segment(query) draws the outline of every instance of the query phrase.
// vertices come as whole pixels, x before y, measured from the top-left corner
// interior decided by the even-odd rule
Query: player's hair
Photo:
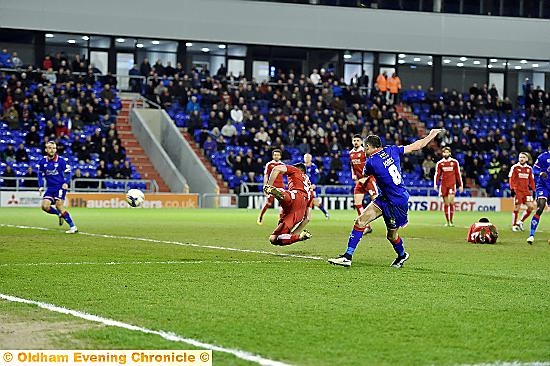
[[[272,155],[277,152],[281,154],[282,156],[282,150],[280,149],[273,149],[272,151]]]
[[[451,148],[447,146],[445,147],[443,147],[442,151],[447,151],[451,152]]]
[[[51,140],[47,142],[46,141],[45,145],[53,145],[51,144],[56,145],[56,142],[55,141],[51,141]]]
[[[519,155],[523,155],[521,154],[525,155],[529,163],[530,160],[531,162],[531,155],[527,152],[520,152]]]
[[[295,167],[299,169],[304,173],[306,172],[306,168],[305,164],[300,162],[301,163],[297,163],[293,165]]]
[[[365,140],[365,144],[371,146],[369,147],[378,148],[382,146],[381,140],[378,136],[374,135],[369,135]]]
[[[478,220],[480,221],[478,222],[483,223],[488,223],[491,221],[487,218],[484,217]]]
[[[361,135],[357,134],[353,135],[352,139],[353,139],[357,138],[362,139]]]

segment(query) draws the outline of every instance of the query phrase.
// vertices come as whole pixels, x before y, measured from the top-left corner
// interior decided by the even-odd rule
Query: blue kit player
[[[311,210],[314,206],[319,208],[323,213],[327,219],[330,217],[329,213],[327,212],[322,203],[320,198],[318,196],[316,185],[320,177],[320,173],[315,163],[312,162],[312,155],[307,153],[304,156],[304,163],[306,167],[306,173],[309,177],[311,182],[311,187],[313,191],[313,195],[309,206],[308,215],[311,219]]]
[[[444,131],[443,129],[432,129],[429,135],[409,145],[403,146],[390,145],[383,148],[379,136],[371,135],[366,138],[364,148],[368,158],[364,167],[364,176],[372,175],[376,179],[380,192],[378,196],[371,202],[357,218],[348,240],[348,246],[346,252],[339,257],[327,260],[329,263],[346,267],[351,266],[354,252],[368,224],[381,216],[383,217],[387,228],[387,238],[392,245],[397,255],[391,266],[401,268],[409,257],[404,248],[403,242],[398,233],[398,229],[405,226],[408,222],[408,201],[409,195],[402,180],[400,161],[402,156],[422,149],[440,133]]]
[[[65,233],[73,234],[79,232],[69,213],[64,206],[64,202],[66,194],[71,177],[71,169],[64,159],[60,158],[57,154],[57,147],[55,142],[51,141],[46,143],[46,156],[40,162],[38,172],[38,182],[40,195],[44,190],[44,178],[46,182],[46,191],[43,197],[42,206],[42,210],[49,214],[55,215],[59,217],[59,224],[62,225],[63,221],[66,221],[70,228]]]
[[[527,243],[532,244],[534,241],[534,236],[539,223],[540,217],[548,203],[548,198],[550,194],[550,181],[549,177],[550,171],[550,145],[547,151],[539,155],[533,167],[533,174],[535,178],[535,186],[537,209],[532,218],[531,224],[530,235],[527,239]]]

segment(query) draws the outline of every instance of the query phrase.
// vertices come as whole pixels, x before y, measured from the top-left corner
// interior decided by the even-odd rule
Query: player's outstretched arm
[[[405,154],[417,151],[422,149],[423,148],[430,142],[440,133],[444,132],[446,130],[444,129],[432,129],[427,136],[414,142],[411,144],[404,146],[404,152]]]
[[[283,174],[287,172],[287,169],[285,165],[278,165],[273,168],[269,177],[267,185],[271,186],[275,183],[274,182],[279,174],[283,173]]]

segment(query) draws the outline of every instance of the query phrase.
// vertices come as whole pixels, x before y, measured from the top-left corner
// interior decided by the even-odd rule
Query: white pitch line
[[[227,353],[244,360],[256,363],[263,366],[290,366],[289,364],[265,358],[242,350],[226,348],[206,343],[193,339],[183,337],[173,333],[160,330],[154,330],[118,321],[87,313],[69,309],[51,304],[17,297],[0,293],[0,298],[11,302],[22,303],[36,306],[50,311],[73,316],[79,318],[90,321],[103,324],[107,326],[111,326],[139,332],[147,334],[157,335],[167,340],[177,342],[185,343],[201,349],[206,349],[219,352]]]
[[[79,231],[79,235],[107,238],[112,239],[122,239],[156,243],[167,244],[200,248],[250,253],[263,254],[275,256],[316,260],[325,260],[321,257],[285,253],[281,253],[266,251],[218,246],[193,244],[194,243],[186,243],[177,241],[161,240],[147,238],[101,234],[82,232]],[[49,228],[20,225],[4,224],[0,224],[0,227],[6,227],[24,229],[28,229],[59,232],[61,231]]]
[[[199,260],[195,261],[141,261],[119,262],[48,262],[26,263],[8,263],[0,264],[0,267],[14,267],[53,266],[71,266],[90,265],[107,266],[130,265],[153,265],[158,264],[162,265],[197,264],[211,263],[214,264],[245,264],[268,263],[292,263],[289,261],[279,261],[275,262],[271,261],[210,261]]]
[[[497,362],[484,363],[472,364],[468,364],[458,365],[461,366],[550,366],[550,362],[546,361],[534,361],[530,362],[512,361],[495,361]]]

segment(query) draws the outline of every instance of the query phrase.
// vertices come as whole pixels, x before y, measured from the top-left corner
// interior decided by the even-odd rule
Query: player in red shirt
[[[471,243],[484,244],[495,244],[498,238],[498,232],[496,226],[490,223],[489,219],[485,218],[481,218],[478,222],[471,225],[468,232],[467,237],[467,241]]]
[[[436,163],[436,170],[434,178],[434,190],[438,190],[439,185],[439,195],[443,197],[446,222],[445,226],[454,226],[453,222],[454,210],[454,200],[456,192],[457,181],[458,182],[459,192],[463,193],[463,184],[459,162],[455,159],[451,157],[451,149],[445,146],[442,150],[442,154],[443,158]]]
[[[305,175],[306,167],[302,162],[294,165],[279,165],[274,167],[269,177],[268,183],[264,188],[264,192],[278,200],[282,208],[278,225],[268,239],[273,245],[284,246],[292,244],[298,241],[303,241],[311,238],[311,235],[306,229],[296,234],[300,228],[300,223],[304,220],[311,196],[311,183],[306,173]],[[288,179],[288,190],[286,190],[274,187],[273,184],[280,174],[286,175]]]
[[[533,192],[535,189],[535,182],[532,167],[528,165],[529,157],[528,153],[521,152],[518,158],[518,162],[511,167],[509,174],[509,180],[510,188],[514,197],[514,209],[512,217],[512,231],[524,231],[523,222],[530,217],[531,213],[535,209],[535,204],[533,198]],[[526,205],[526,210],[522,216],[521,220],[518,223],[518,214],[522,205]]]
[[[367,157],[363,145],[361,136],[357,134],[353,136],[352,141],[353,148],[349,151],[352,177],[355,183],[354,192],[354,205],[359,216],[363,210],[363,199],[365,194],[369,194],[372,202],[378,194],[378,190],[374,176],[363,177],[363,170]],[[365,229],[365,233],[370,233],[373,231],[369,223]]]
[[[282,156],[282,151],[279,149],[274,149],[272,152],[272,160],[266,164],[264,171],[264,175],[263,182],[265,188],[269,177],[274,167],[280,165],[285,165],[281,160]],[[257,224],[262,225],[263,216],[268,208],[272,206],[274,202],[274,197],[270,195],[267,195],[267,199],[261,210],[261,211],[257,219]],[[283,175],[279,175],[273,184],[273,186],[277,188],[283,189],[285,188],[283,179]]]

